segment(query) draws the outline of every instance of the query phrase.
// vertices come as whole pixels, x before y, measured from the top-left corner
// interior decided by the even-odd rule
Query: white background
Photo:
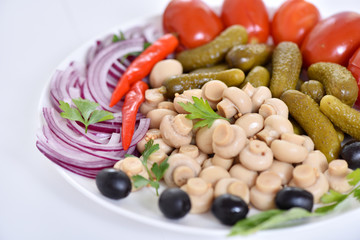
[[[42,89],[48,81],[52,72],[61,61],[75,49],[91,38],[106,33],[106,30],[127,21],[161,13],[167,4],[168,0],[106,0],[102,1],[88,0],[56,0],[52,1],[40,0],[27,1],[13,0],[0,0],[0,95],[1,103],[0,156],[1,161],[0,170],[0,240],[19,239],[174,239],[203,239],[203,237],[183,234],[149,226],[123,217],[99,205],[86,197],[63,179],[50,162],[35,148],[36,134],[39,119],[38,104]],[[349,214],[339,219],[334,219],[315,229],[304,231],[296,231],[290,236],[279,235],[278,239],[287,238],[291,239],[321,237],[325,239],[360,239],[359,217]],[[316,4],[322,12],[329,14],[344,10],[352,10],[360,12],[360,2],[346,0],[340,1],[318,0]],[[283,1],[267,0],[266,5],[275,5]],[[222,0],[207,0],[214,5],[220,5]],[[251,239],[260,239],[262,235],[255,235]]]

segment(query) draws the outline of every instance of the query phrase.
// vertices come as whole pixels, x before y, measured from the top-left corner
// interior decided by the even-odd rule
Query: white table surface
[[[89,39],[98,36],[114,26],[129,20],[161,13],[167,4],[168,0],[107,0],[103,1],[87,0],[35,0],[31,1],[19,0],[0,0],[0,94],[1,104],[0,157],[2,165],[0,167],[0,240],[25,239],[173,239],[204,239],[200,236],[194,236],[148,226],[123,217],[99,205],[86,197],[63,179],[50,162],[35,147],[35,136],[38,124],[38,103],[42,89],[49,79],[51,73],[66,56]],[[331,220],[318,230],[296,231],[290,236],[279,235],[277,239],[292,239],[321,237],[325,239],[360,239],[359,215]],[[316,4],[324,6],[320,9],[328,14],[342,10],[356,10],[360,13],[360,3],[353,1],[334,1],[318,0]],[[277,4],[283,0],[267,0],[266,4]],[[222,0],[208,0],[209,3],[219,5]],[[206,237],[210,239],[227,239],[225,238],[216,238]],[[255,236],[251,239],[259,239]]]

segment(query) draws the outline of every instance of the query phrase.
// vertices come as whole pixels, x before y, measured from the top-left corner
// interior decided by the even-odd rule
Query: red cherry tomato
[[[322,61],[337,63],[346,66],[350,57],[359,46],[360,44],[360,14],[353,12],[341,12],[325,19],[319,22],[310,32],[305,38],[302,44],[301,49],[305,66],[308,66],[314,63]]]
[[[259,42],[263,43],[267,42],[269,36],[270,28],[270,24],[268,14],[265,5],[262,0],[224,0],[222,7],[221,14],[221,19],[226,27],[237,24],[244,26],[246,28],[249,35],[249,42]]]
[[[305,36],[316,24],[320,18],[320,14],[317,8],[312,4],[303,0],[290,0],[281,5],[275,13],[271,26],[272,35],[275,45],[283,41],[291,41],[296,43],[300,46]]]
[[[350,72],[351,70],[351,72],[357,81],[358,87],[360,92],[360,47],[359,47],[352,56],[349,61],[349,63],[347,67]],[[360,95],[359,93],[357,100],[355,104],[359,109],[360,106]]]
[[[180,43],[186,48],[194,48],[209,42],[217,36],[223,29],[223,25],[220,19],[210,7],[200,0],[172,0],[167,6],[163,14],[163,25],[165,32],[177,33]]]

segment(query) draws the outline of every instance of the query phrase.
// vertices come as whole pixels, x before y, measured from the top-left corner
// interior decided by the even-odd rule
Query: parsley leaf
[[[324,194],[321,198],[322,203],[326,204],[330,203],[337,202],[344,200],[347,196],[346,194],[342,194],[333,190],[330,190],[328,193]]]
[[[304,219],[311,216],[318,215],[307,211],[307,210],[300,208],[293,208],[287,211],[276,209],[261,212],[245,219],[239,221],[233,226],[229,235],[231,236],[236,235],[248,235],[256,232],[260,230],[270,229],[284,226],[284,224],[289,225],[298,223],[297,220]]]
[[[79,98],[77,99],[71,99],[77,108],[73,108],[67,103],[63,101],[59,101],[60,105],[58,106],[64,111],[60,113],[61,117],[71,120],[75,121],[79,121],[85,125],[85,133],[87,133],[88,126],[95,123],[104,121],[114,119],[113,113],[107,111],[95,109],[100,105],[98,103],[92,102],[85,99]]]
[[[154,144],[154,142],[151,138],[145,145],[145,149],[140,159],[143,165],[148,173],[149,177],[149,179],[147,179],[142,176],[138,175],[132,176],[133,183],[135,187],[136,188],[145,187],[143,186],[149,185],[154,188],[155,188],[156,192],[156,195],[159,196],[158,190],[160,186],[159,182],[163,176],[169,165],[167,162],[168,159],[166,159],[162,162],[160,164],[154,163],[151,168],[151,173],[149,169],[147,162],[150,155],[158,150],[159,150],[159,144]],[[155,178],[153,176],[154,174]]]
[[[358,167],[357,169],[347,175],[347,177],[348,181],[351,186],[355,186],[359,183],[360,179],[360,170]]]
[[[145,186],[149,184],[149,180],[144,177],[140,175],[136,175],[132,176],[133,183],[135,188],[140,188]]]
[[[318,208],[314,211],[317,213],[326,213],[333,210],[336,207],[340,204],[346,199],[350,196],[353,195],[356,199],[360,201],[360,186],[358,186],[353,189],[353,190],[346,194],[344,194],[331,190],[327,193],[322,196],[321,198],[321,202],[328,205],[321,207]],[[347,175],[348,182],[351,186],[355,186],[360,182],[360,169],[357,169]]]
[[[120,31],[119,34],[119,36],[115,34],[113,36],[112,42],[118,42],[124,40],[125,40],[125,36],[124,36],[123,32]]]
[[[180,106],[182,106],[185,111],[189,112],[186,117],[187,118],[192,120],[197,119],[202,119],[194,125],[194,128],[202,127],[207,126],[210,128],[213,123],[216,119],[220,119],[229,120],[219,115],[212,109],[207,101],[200,98],[200,99],[194,96],[192,98],[194,102],[194,103],[189,102],[185,104],[186,103],[183,103],[179,102]]]

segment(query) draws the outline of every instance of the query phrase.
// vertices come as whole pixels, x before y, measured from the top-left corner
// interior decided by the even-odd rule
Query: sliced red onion
[[[110,101],[112,93],[109,89],[106,83],[107,75],[109,70],[113,63],[130,52],[142,51],[143,47],[143,41],[140,39],[134,39],[132,40],[126,40],[114,43],[111,45],[103,49],[95,58],[90,65],[87,74],[87,80],[85,83],[85,88],[88,88],[88,93],[90,93],[90,96],[86,96],[87,99],[92,98],[95,102],[99,103],[102,108],[109,111],[121,111],[121,103],[111,108],[108,105]]]
[[[121,136],[121,122],[122,118],[121,109],[123,101],[112,108],[108,107],[113,89],[116,85],[118,80],[135,58],[131,53],[142,51],[145,38],[143,33],[140,38],[136,39],[134,34],[131,39],[113,43],[112,41],[113,35],[110,35],[99,41],[87,52],[85,64],[73,62],[63,71],[57,70],[52,77],[50,85],[50,101],[53,108],[43,108],[43,117],[45,123],[38,133],[36,145],[41,152],[52,161],[62,167],[77,174],[87,177],[94,178],[101,169],[112,166],[126,154],[140,155],[136,149],[136,144],[145,136],[150,124],[150,120],[145,118],[141,113],[137,113],[135,130],[130,147],[126,152],[122,147]],[[73,105],[72,99],[80,97],[99,103],[99,107],[114,113],[114,119],[89,125],[87,134],[85,134],[84,126],[80,123],[62,118],[60,114],[59,101],[61,100]]]

